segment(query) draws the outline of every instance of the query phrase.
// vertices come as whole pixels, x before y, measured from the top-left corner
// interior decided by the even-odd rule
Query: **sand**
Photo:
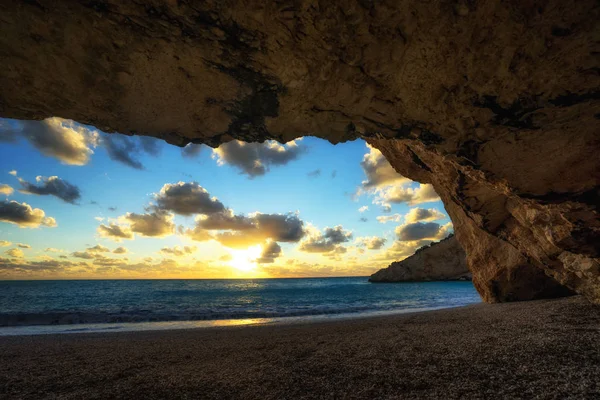
[[[0,398],[184,398],[201,399],[396,398],[476,398],[579,399],[600,398],[600,307],[589,304],[579,296],[565,299],[492,305],[481,304],[459,308],[393,316],[289,325],[210,328],[168,331],[9,337],[0,338]]]

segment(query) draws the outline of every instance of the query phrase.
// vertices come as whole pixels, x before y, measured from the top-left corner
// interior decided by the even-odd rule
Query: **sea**
[[[295,323],[423,311],[462,306],[481,302],[480,297],[470,282],[369,283],[366,277],[343,277],[337,278],[257,279],[223,280],[64,280],[40,281],[0,281],[0,336],[15,335],[155,330],[241,325]]]

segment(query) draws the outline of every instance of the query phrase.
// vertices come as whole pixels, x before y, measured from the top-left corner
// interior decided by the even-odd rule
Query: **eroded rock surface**
[[[454,223],[457,238],[466,251],[474,283],[486,301],[518,300],[563,294],[564,285],[600,303],[600,193],[600,59],[600,8],[596,0],[430,1],[387,0],[283,1],[235,0],[198,2],[158,0],[141,2],[105,1],[52,1],[5,2],[0,18],[0,117],[35,119],[57,116],[91,124],[105,131],[156,136],[181,146],[191,141],[215,145],[236,138],[254,142],[272,138],[282,141],[309,134],[336,142],[363,137],[382,151],[398,171],[411,179],[433,183]]]
[[[401,261],[393,263],[386,268],[382,269],[371,275],[369,282],[395,282],[428,281],[465,280],[471,280],[471,274],[467,266],[466,259],[466,254],[458,242],[455,235],[423,249],[418,250],[415,254]]]

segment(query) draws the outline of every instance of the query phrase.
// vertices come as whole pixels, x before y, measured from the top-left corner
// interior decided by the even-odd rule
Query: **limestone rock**
[[[74,1],[37,0],[4,2],[0,20],[0,116],[20,119],[69,118],[108,131],[155,136],[180,146],[191,141],[215,146],[235,138],[251,141],[274,139],[284,142],[303,135],[316,135],[335,143],[362,137],[381,150],[399,172],[416,181],[432,183],[441,197],[454,224],[457,238],[465,250],[475,285],[486,301],[506,301],[560,295],[566,286],[600,303],[600,60],[600,6],[596,0],[471,0],[467,1],[351,0],[306,1],[210,0],[204,2],[160,0],[137,2],[114,0]]]
[[[464,280],[471,280],[471,276],[466,263],[466,256],[464,251],[454,235],[423,249],[418,251],[413,255],[401,261],[392,263],[389,267],[380,270],[369,277],[369,282],[388,282],[433,281]]]

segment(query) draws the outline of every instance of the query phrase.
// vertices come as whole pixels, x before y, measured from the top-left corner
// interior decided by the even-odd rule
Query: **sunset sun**
[[[256,260],[261,256],[262,248],[259,244],[242,250],[229,249],[232,259],[228,262],[231,266],[241,272],[250,272],[255,270],[257,265]]]

